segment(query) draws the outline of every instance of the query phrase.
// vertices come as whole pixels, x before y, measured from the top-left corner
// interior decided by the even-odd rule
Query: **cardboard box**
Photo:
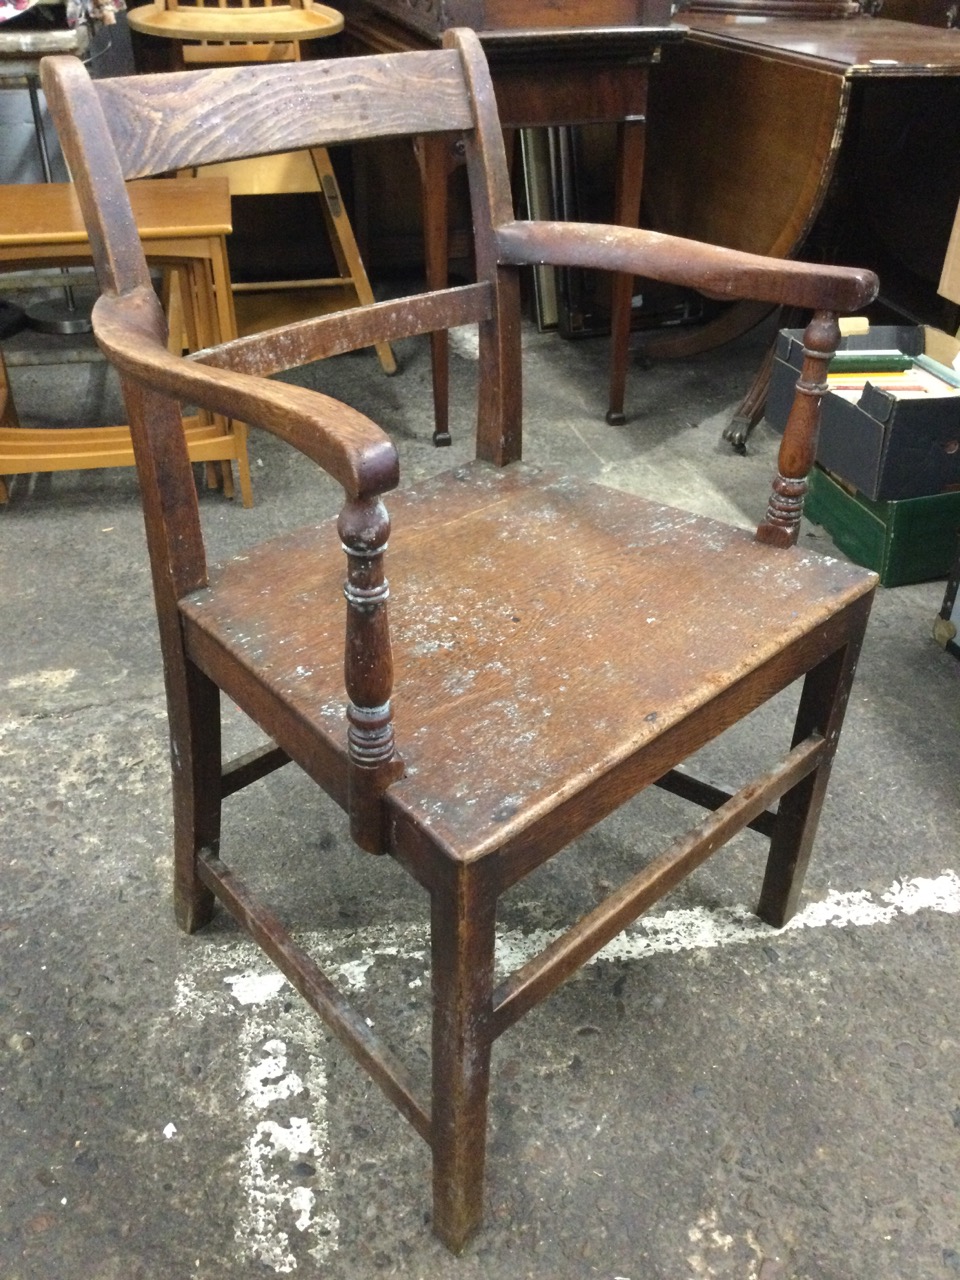
[[[882,585],[889,587],[948,576],[954,559],[960,527],[960,492],[894,501],[873,501],[845,487],[818,466],[810,474],[804,513],[812,522],[822,525],[838,547],[855,562],[878,573]]]
[[[960,305],[960,203],[957,212],[947,250],[938,289],[940,295],[955,303]]]
[[[824,468],[852,485],[861,494],[874,501],[912,499],[941,493],[960,486],[960,396],[899,399],[876,387],[867,385],[857,405],[831,393],[824,397],[817,459]],[[949,366],[960,351],[960,340],[929,326],[872,326],[868,334],[842,339],[841,350],[895,348],[911,355],[924,353]],[[767,421],[777,430],[783,431],[802,363],[802,330],[782,330],[778,336],[766,412]]]

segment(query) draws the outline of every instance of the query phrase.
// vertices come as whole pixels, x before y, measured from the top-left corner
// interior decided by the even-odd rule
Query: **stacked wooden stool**
[[[225,240],[231,229],[229,185],[223,178],[149,179],[129,184],[132,204],[148,261],[160,270],[170,324],[172,350],[197,350],[237,336]],[[0,271],[90,263],[92,258],[80,212],[71,184],[44,183],[0,187]],[[20,428],[0,356],[0,503],[8,497],[2,477],[16,474],[133,465],[134,459],[129,430],[125,425],[88,428]],[[183,418],[191,460],[206,463],[208,484],[222,479],[225,495],[233,495],[232,462],[236,462],[243,505],[253,505],[245,424],[203,413]]]

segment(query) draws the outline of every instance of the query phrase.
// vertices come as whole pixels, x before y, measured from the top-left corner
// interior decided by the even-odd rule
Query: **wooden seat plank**
[[[387,561],[395,678],[394,725],[408,780],[394,784],[390,797],[462,858],[474,857],[528,825],[539,812],[585,786],[767,662],[789,642],[815,631],[839,607],[869,592],[871,583],[858,568],[801,550],[765,547],[744,531],[593,484],[554,479],[522,464],[505,470],[474,464],[398,494],[390,503],[393,529]],[[339,657],[341,574],[335,530],[308,530],[267,543],[211,577],[211,585],[183,606],[191,635],[200,630],[241,668],[253,662],[294,717],[327,734],[331,751],[346,753],[342,669]],[[721,607],[734,594],[740,608]]]

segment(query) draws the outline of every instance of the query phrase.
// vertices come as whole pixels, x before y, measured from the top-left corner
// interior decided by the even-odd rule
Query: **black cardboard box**
[[[960,396],[900,400],[868,383],[857,405],[829,392],[824,398],[817,461],[873,501],[899,500],[934,495],[960,486]],[[929,326],[872,326],[868,334],[842,339],[840,350],[896,348],[910,355],[926,353],[948,366],[960,349],[959,340]],[[767,421],[778,431],[783,431],[802,363],[803,330],[782,330],[778,336],[766,412]]]

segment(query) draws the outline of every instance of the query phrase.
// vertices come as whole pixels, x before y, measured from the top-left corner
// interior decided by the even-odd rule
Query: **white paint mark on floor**
[[[385,942],[378,946],[365,948],[359,959],[345,961],[327,966],[331,980],[338,981],[355,990],[362,990],[366,984],[366,976],[368,971],[378,958],[398,956],[408,960],[422,957],[426,948],[425,940],[421,938],[421,947],[411,950],[409,944],[401,949],[401,945],[391,945]]]
[[[288,1042],[275,1034],[278,1028],[295,1035],[301,1046],[310,1033],[279,1009],[279,1017],[255,1016],[244,1019],[240,1035],[243,1073],[240,1100],[244,1123],[251,1126],[242,1158],[240,1181],[245,1200],[237,1215],[235,1235],[244,1255],[282,1275],[299,1267],[290,1236],[293,1231],[308,1241],[307,1253],[319,1264],[327,1260],[337,1249],[339,1221],[329,1209],[318,1209],[318,1196],[330,1195],[333,1178],[328,1166],[328,1138],[326,1112],[326,1072],[316,1053],[302,1054],[307,1063],[305,1080],[288,1062]],[[309,1116],[290,1114],[290,1100],[309,1108]],[[280,993],[276,986],[261,1003],[267,1004]],[[249,997],[250,985],[246,981],[243,989]]]
[[[179,974],[176,979],[174,993],[174,1012],[179,1015],[203,1023],[208,1016],[219,1016],[223,1010],[223,1002],[218,993],[210,992],[201,988],[197,981],[196,975],[188,971]],[[256,949],[253,943],[249,944],[251,953],[255,953]]]
[[[248,1067],[242,1089],[246,1102],[255,1110],[263,1110],[274,1102],[304,1094],[304,1085],[300,1076],[287,1066],[286,1042],[278,1039],[268,1039],[260,1045],[258,1058],[256,1043],[267,1031],[265,1024],[256,1022],[246,1024],[245,1030],[253,1032],[253,1042],[248,1046],[250,1056],[254,1058],[253,1065]]]
[[[59,670],[52,669],[34,672],[11,678],[7,681],[7,688],[11,690],[28,690],[40,692],[56,692],[67,688],[73,681],[77,674],[76,669],[65,669]]]
[[[242,1005],[253,1005],[260,1004],[278,994],[287,980],[277,969],[265,974],[249,970],[242,973],[229,975],[224,978],[224,983],[229,986],[232,996]]]
[[[447,334],[451,351],[463,358],[476,361],[479,356],[479,332],[477,326],[473,324],[469,324],[450,329]]]
[[[840,892],[831,890],[822,902],[812,903],[796,915],[783,930],[773,931],[744,906],[717,909],[695,908],[679,909],[641,919],[615,939],[599,955],[606,959],[635,960],[658,954],[770,941],[795,931],[810,928],[876,925],[890,923],[898,917],[924,911],[952,914],[960,913],[960,877],[949,869],[936,878],[920,878],[896,882],[876,899],[867,891]],[[534,956],[553,939],[555,934],[544,932],[527,935],[505,935],[498,940],[498,963],[506,972]]]
[[[235,1234],[243,1256],[281,1274],[294,1271],[304,1253],[322,1265],[338,1248],[339,1222],[329,1203],[335,1184],[329,1161],[326,1085],[318,1020],[301,1000],[290,1000],[285,978],[270,966],[252,941],[191,948],[192,967],[177,978],[173,1008],[179,1016],[201,1022],[212,1016],[238,1018],[238,1086],[240,1121],[243,1127],[240,1185]],[[781,931],[770,930],[745,907],[677,909],[641,919],[600,953],[604,959],[638,960],[660,954],[786,939],[805,928],[882,926],[921,912],[960,914],[960,876],[949,869],[937,877],[898,881],[877,897],[866,891],[830,892],[823,901],[810,904]],[[425,926],[415,925],[392,929],[353,930],[346,934],[317,933],[300,940],[340,983],[362,991],[370,968],[382,957],[423,962],[428,949]],[[497,939],[498,968],[509,970],[523,964],[552,940],[554,933],[508,931]],[[696,1244],[725,1249],[727,1238],[712,1234],[717,1223],[702,1221]]]
[[[688,1236],[693,1250],[686,1258],[694,1277],[715,1277],[730,1274],[732,1260],[730,1254],[735,1241],[733,1236],[720,1229],[720,1215],[715,1208],[700,1214],[695,1225],[688,1229]],[[743,1242],[752,1254],[749,1260],[737,1257],[738,1275],[742,1280],[759,1280],[765,1256],[753,1232],[748,1229],[743,1236]]]

